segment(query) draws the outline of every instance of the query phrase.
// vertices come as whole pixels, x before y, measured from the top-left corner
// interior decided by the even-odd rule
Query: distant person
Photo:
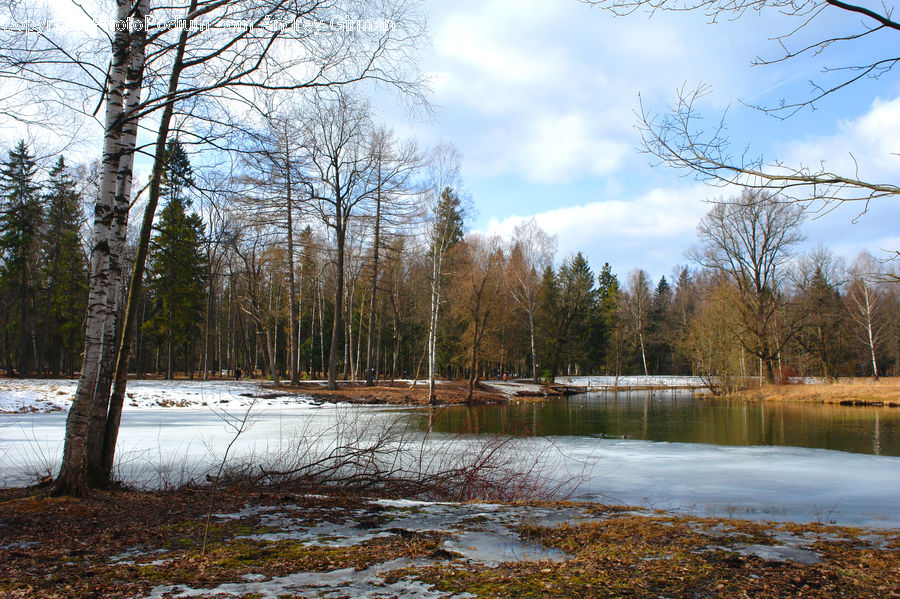
[[[507,382],[508,380],[508,373],[506,372],[504,372],[502,376],[502,380],[503,382]]]
[[[235,379],[236,381],[240,381],[242,377],[242,370],[238,367],[236,368],[235,369]]]

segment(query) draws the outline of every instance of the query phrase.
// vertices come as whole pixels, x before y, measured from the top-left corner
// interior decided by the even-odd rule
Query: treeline
[[[754,375],[773,380],[801,376],[875,376],[896,373],[900,356],[900,292],[886,265],[865,254],[849,265],[822,247],[798,257],[802,209],[765,195],[748,193],[715,205],[699,225],[700,246],[692,253],[693,264],[655,282],[640,268],[620,278],[606,262],[596,272],[581,253],[556,259],[556,241],[530,220],[517,227],[508,241],[465,232],[466,209],[454,151],[440,146],[425,158],[410,144],[398,143],[390,133],[361,123],[338,145],[328,123],[347,124],[332,114],[307,120],[306,130],[256,137],[257,147],[246,153],[240,174],[212,193],[196,180],[187,149],[175,139],[169,142],[159,210],[150,248],[147,283],[138,299],[130,369],[138,376],[231,376],[237,368],[274,379],[325,378],[333,359],[337,379],[427,378],[432,355],[436,376],[445,378],[511,376],[551,379],[560,374],[663,374],[704,376],[713,387],[729,388]],[[94,191],[87,168],[72,172],[61,157],[43,181],[24,141],[11,150],[0,172],[2,361],[7,375],[67,376],[79,370],[88,285],[82,205]]]

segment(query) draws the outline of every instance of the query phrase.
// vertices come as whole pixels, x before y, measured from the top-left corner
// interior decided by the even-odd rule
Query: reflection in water
[[[851,407],[835,405],[776,403],[732,401],[696,398],[688,391],[593,392],[549,402],[466,407],[454,406],[418,415],[417,426],[437,432],[470,433],[498,433],[541,436],[556,435],[625,437],[644,440],[739,446],[792,446],[827,449],[877,455],[900,456],[900,409]]]

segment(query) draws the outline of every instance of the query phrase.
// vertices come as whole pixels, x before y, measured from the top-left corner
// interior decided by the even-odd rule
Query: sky
[[[677,89],[705,83],[712,88],[700,109],[712,124],[725,115],[732,146],[766,158],[852,171],[855,156],[862,176],[896,183],[900,168],[900,83],[893,73],[856,85],[787,120],[777,120],[745,105],[776,105],[780,100],[804,97],[823,64],[848,63],[871,49],[860,45],[838,49],[815,60],[797,60],[769,66],[750,66],[755,57],[778,57],[778,46],[769,39],[797,25],[780,15],[749,13],[738,21],[709,24],[702,13],[636,14],[622,18],[573,0],[431,0],[424,4],[433,44],[422,57],[422,66],[430,78],[435,115],[431,120],[412,122],[387,106],[383,115],[403,135],[416,137],[424,146],[442,141],[455,144],[463,158],[463,180],[476,211],[468,224],[474,230],[508,236],[515,224],[532,217],[558,240],[557,261],[581,250],[596,272],[607,260],[622,280],[632,268],[644,268],[655,278],[669,276],[676,265],[690,263],[684,252],[697,243],[696,224],[710,208],[709,201],[729,192],[697,181],[682,171],[653,165],[653,157],[641,152],[635,113],[642,106],[657,114],[675,101]],[[811,214],[803,228],[807,249],[821,243],[850,259],[865,248],[875,253],[900,247],[900,201],[883,199],[861,216],[864,206],[850,203],[825,214]],[[823,19],[799,40],[835,30],[840,21]]]
[[[739,19],[712,23],[700,12],[636,14],[621,18],[574,0],[421,0],[431,42],[423,47],[420,65],[430,80],[432,115],[412,117],[403,102],[386,96],[375,102],[380,118],[401,136],[415,138],[423,148],[442,142],[455,145],[462,157],[463,184],[474,209],[467,222],[471,230],[508,237],[515,225],[530,218],[558,239],[557,262],[581,250],[597,273],[606,261],[622,281],[633,268],[643,268],[655,279],[671,275],[676,266],[690,263],[685,251],[697,244],[696,225],[714,200],[735,192],[702,184],[683,171],[655,165],[653,157],[642,152],[635,112],[642,106],[650,113],[661,113],[676,99],[677,89],[710,85],[699,109],[711,125],[724,117],[733,149],[791,164],[823,165],[830,170],[852,174],[858,166],[861,178],[897,183],[900,173],[900,80],[895,72],[864,80],[783,121],[749,107],[808,97],[810,78],[818,77],[823,66],[855,64],[897,40],[885,37],[832,48],[820,56],[752,67],[753,59],[780,57],[775,37],[799,25],[776,12],[748,12]],[[868,205],[850,204],[810,215],[803,228],[807,250],[821,243],[850,260],[864,248],[879,256],[900,248],[900,200],[881,200]],[[830,8],[795,38],[797,45],[846,30],[847,15]],[[83,14],[62,2],[54,7],[70,26]],[[137,164],[138,175],[149,166]]]

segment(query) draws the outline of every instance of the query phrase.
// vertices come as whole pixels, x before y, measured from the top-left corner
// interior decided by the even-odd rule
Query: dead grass
[[[867,378],[843,378],[838,382],[795,385],[767,385],[760,388],[753,388],[738,392],[734,396],[744,399],[775,401],[822,403],[849,405],[882,405],[900,408],[900,378],[882,378],[877,381]]]
[[[383,381],[372,387],[366,387],[364,383],[354,382],[338,382],[338,390],[329,390],[319,383],[301,383],[295,386],[285,385],[278,387],[278,391],[288,391],[310,396],[319,400],[331,402],[345,402],[359,404],[424,405],[428,405],[428,385],[420,381],[414,388],[407,382],[395,382]],[[461,380],[441,381],[436,387],[437,404],[465,404],[468,388],[468,381]],[[476,384],[472,403],[478,404],[503,402],[508,400],[507,395],[484,388]]]
[[[326,535],[312,545],[287,538],[263,540],[252,536],[295,531],[298,526],[345,525],[351,511],[362,528],[384,517],[383,509],[361,498],[284,493],[230,492],[221,499],[221,512],[234,513],[246,507],[273,506],[291,517],[266,521],[258,510],[218,520],[212,531],[212,549],[204,556],[198,550],[208,498],[200,492],[165,494],[126,492],[99,492],[87,500],[53,499],[19,492],[0,494],[0,597],[62,599],[139,597],[157,585],[207,587],[248,578],[266,579],[298,572],[326,572],[342,569],[361,569],[399,558],[423,560],[430,565],[385,572],[384,581],[421,581],[445,593],[467,592],[477,597],[634,597],[638,598],[679,597],[765,598],[800,597],[900,597],[900,539],[894,530],[873,535],[861,530],[820,525],[779,524],[652,514],[639,516],[625,508],[573,504],[605,516],[605,521],[549,527],[524,522],[518,529],[523,539],[566,552],[560,562],[509,561],[495,567],[468,561],[444,549],[445,532],[386,528],[385,533],[351,546],[328,546]],[[786,561],[771,561],[739,552],[747,544],[772,545],[774,537],[786,534],[804,535],[807,547],[820,556],[819,564],[804,565]]]

